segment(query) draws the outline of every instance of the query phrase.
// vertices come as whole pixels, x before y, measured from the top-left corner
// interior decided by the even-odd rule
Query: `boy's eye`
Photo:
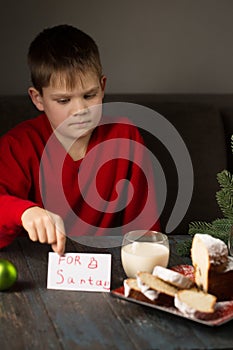
[[[88,94],[84,95],[85,100],[86,99],[90,99],[95,97],[96,95],[96,93],[92,93],[94,94]]]
[[[58,99],[57,102],[60,104],[65,104],[69,102],[71,100],[68,98],[60,98],[62,99]]]

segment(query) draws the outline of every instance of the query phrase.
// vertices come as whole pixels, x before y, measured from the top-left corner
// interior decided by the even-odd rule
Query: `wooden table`
[[[17,266],[19,277],[17,282],[10,291],[0,293],[0,350],[49,349],[89,349],[93,350],[98,349],[148,350],[165,349],[233,349],[233,321],[218,327],[211,327],[193,322],[164,312],[116,298],[109,293],[63,291],[46,289],[48,257],[50,246],[32,242],[25,238],[19,238],[11,245],[0,252],[0,257],[10,260]],[[89,247],[69,240],[67,244],[67,252],[104,252],[112,254],[112,289],[121,286],[125,277],[120,260],[120,248],[99,248]],[[174,248],[175,242],[182,238],[178,236],[170,236],[172,252],[169,265],[173,265],[189,262],[175,255]]]

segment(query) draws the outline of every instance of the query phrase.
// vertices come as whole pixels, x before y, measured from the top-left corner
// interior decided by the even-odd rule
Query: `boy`
[[[0,143],[0,248],[10,244],[22,230],[26,231],[31,240],[51,244],[53,250],[59,254],[64,254],[67,231],[72,236],[88,234],[103,235],[107,230],[126,226],[139,216],[145,206],[149,191],[151,195],[149,212],[139,224],[132,228],[159,229],[156,215],[153,185],[150,189],[145,175],[137,164],[144,163],[144,155],[139,146],[133,149],[130,140],[135,141],[137,145],[143,145],[142,139],[136,127],[121,118],[121,122],[102,119],[101,108],[107,78],[102,73],[102,69],[98,49],[93,39],[78,29],[68,25],[59,25],[44,30],[31,43],[28,54],[28,61],[33,85],[28,91],[33,103],[41,113],[37,118],[21,123],[1,138]],[[118,184],[127,178],[134,190],[125,184],[118,188]],[[146,227],[148,218],[152,216],[154,225]],[[121,151],[128,152],[128,160],[121,156]],[[106,149],[111,151],[106,162],[105,157]],[[107,147],[100,147],[106,141],[110,142]],[[97,146],[97,155],[90,156]],[[94,205],[89,205],[86,198],[90,198]],[[123,203],[128,207],[123,210]],[[136,165],[131,163],[135,159]],[[99,170],[95,175],[95,169]]]

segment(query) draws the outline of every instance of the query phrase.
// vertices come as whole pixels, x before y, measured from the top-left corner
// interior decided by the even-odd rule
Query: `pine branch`
[[[212,221],[212,229],[215,231],[213,232],[218,232],[229,233],[233,224],[233,219],[223,218],[219,218]]]
[[[227,189],[222,189],[216,193],[216,199],[219,206],[222,212],[224,217],[229,219],[233,219],[233,194],[232,190],[230,191]]]
[[[217,179],[219,184],[221,188],[224,188],[230,191],[231,192],[233,192],[232,186],[233,184],[233,179],[231,174],[228,170],[224,170],[217,174]]]
[[[233,155],[233,134],[231,137],[231,149]]]
[[[212,231],[212,227],[211,223],[209,223],[201,221],[197,221],[195,222],[191,222],[189,225],[189,229],[188,234],[192,235],[193,236],[197,233],[203,233],[210,234]]]
[[[229,219],[233,219],[233,178],[230,172],[226,170],[223,170],[223,171],[217,174],[217,179],[221,189],[216,193],[216,199],[219,206],[222,212],[224,217]],[[232,142],[233,144],[233,140],[232,138]]]
[[[228,242],[229,233],[230,233],[232,225],[233,225],[233,220],[231,219],[223,218],[221,219],[217,219],[212,222],[212,236],[216,238],[218,238],[222,240],[227,244]]]

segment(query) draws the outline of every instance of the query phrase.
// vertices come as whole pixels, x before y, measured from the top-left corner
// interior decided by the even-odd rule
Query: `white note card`
[[[67,253],[60,257],[57,253],[49,252],[48,263],[47,288],[50,289],[55,289],[79,291],[110,292],[111,274],[111,254],[102,254],[80,253]]]

